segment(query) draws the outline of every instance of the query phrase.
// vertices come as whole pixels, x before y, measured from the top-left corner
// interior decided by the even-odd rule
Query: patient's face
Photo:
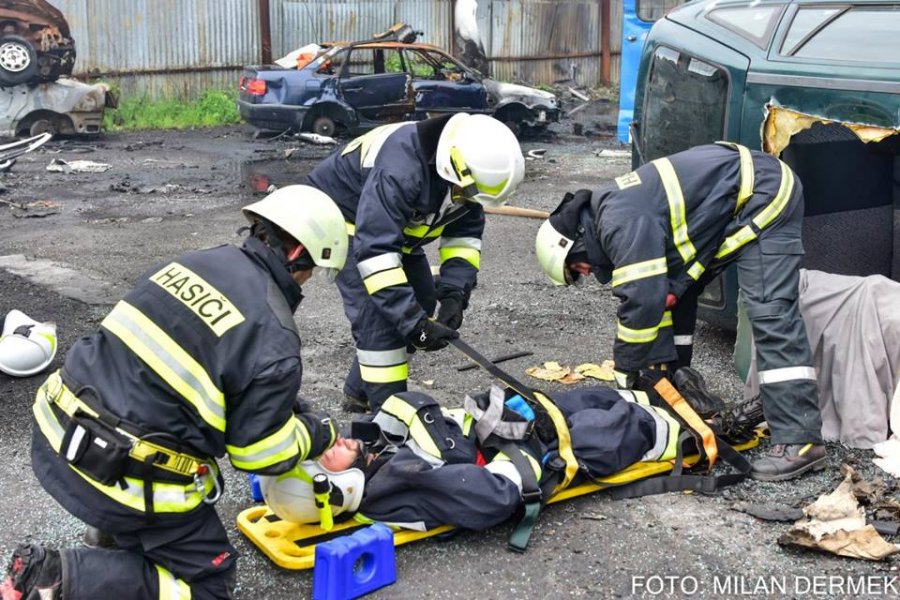
[[[333,446],[321,455],[318,460],[319,464],[326,469],[335,472],[343,471],[349,469],[356,461],[361,451],[360,443],[357,440],[339,437]]]

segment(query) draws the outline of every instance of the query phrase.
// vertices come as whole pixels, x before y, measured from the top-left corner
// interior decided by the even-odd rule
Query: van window
[[[752,5],[736,7],[725,7],[710,10],[705,17],[734,32],[763,49],[767,48],[784,5],[779,4],[767,4],[765,5]]]
[[[841,8],[811,8],[799,10],[795,16],[792,22],[789,30],[782,45],[782,54],[790,55],[795,48],[817,27],[833,16],[840,12]]]
[[[649,22],[655,22],[662,18],[669,11],[687,0],[637,0],[636,13],[639,19]]]
[[[722,139],[724,133],[728,86],[728,77],[725,70],[715,65],[667,47],[659,46],[654,53],[645,90],[644,116],[640,125],[639,138],[644,160],[650,160],[684,150],[693,146]]]
[[[887,64],[900,62],[900,5],[878,6],[873,5],[847,9],[826,22],[805,41],[802,41],[789,51],[789,55],[801,58],[810,58]],[[807,10],[800,10],[799,17]],[[801,22],[797,27],[803,27],[805,23]],[[796,25],[792,23],[792,30]]]

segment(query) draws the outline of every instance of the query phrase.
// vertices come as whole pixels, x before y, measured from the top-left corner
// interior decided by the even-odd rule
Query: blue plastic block
[[[316,548],[313,582],[313,600],[340,600],[356,598],[388,585],[393,584],[396,580],[395,550],[392,530],[384,524],[376,524],[349,535],[318,544]]]
[[[251,488],[251,493],[252,497],[255,502],[264,502],[264,497],[261,488],[260,483],[259,476],[251,473],[252,474],[248,474],[249,483]]]

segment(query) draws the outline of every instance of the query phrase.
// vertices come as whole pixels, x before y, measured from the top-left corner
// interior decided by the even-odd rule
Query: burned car
[[[71,37],[68,24],[62,13],[44,0],[6,0],[0,6],[0,86],[7,87],[28,83],[54,80],[62,76],[71,75],[76,57],[74,41]]]
[[[463,112],[489,114],[502,121],[518,134],[526,127],[542,128],[559,119],[559,104],[554,94],[523,86],[494,81],[463,65],[439,47],[407,41],[415,36],[404,35],[388,41],[385,36],[362,42],[336,42],[309,46],[289,55],[289,66],[275,65],[245,67],[240,80],[238,105],[241,116],[249,123],[259,128],[277,131],[307,131],[330,136],[338,132],[356,134],[386,123],[407,120],[417,120],[443,113]]]
[[[805,202],[803,267],[845,275],[881,275],[900,281],[900,36],[900,0],[703,0],[674,9],[653,26],[643,50],[632,124],[635,165],[703,143],[726,139],[779,156],[793,169],[803,183]],[[704,319],[732,329],[736,323],[737,276],[733,268],[708,286],[700,302]]]
[[[78,134],[92,136],[100,133],[105,109],[116,107],[117,99],[106,84],[88,84],[69,78],[63,78],[56,81],[38,84],[33,86],[23,85],[0,89],[0,136],[34,136],[45,133],[71,135]]]

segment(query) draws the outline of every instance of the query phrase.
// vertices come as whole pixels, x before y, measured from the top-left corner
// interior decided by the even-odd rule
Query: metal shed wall
[[[262,62],[259,5],[258,0],[51,0],[67,16],[77,48],[76,76],[95,76],[118,83],[124,96],[195,98],[207,89],[234,89],[242,66]],[[573,78],[578,85],[593,86],[601,84],[601,0],[479,0],[477,14],[480,30],[495,78],[537,85]],[[269,0],[273,58],[313,41],[367,38],[401,20],[424,32],[422,40],[449,50],[453,41],[453,0]],[[618,83],[621,28],[621,1],[612,0],[610,29],[612,54],[610,74],[612,83]]]

